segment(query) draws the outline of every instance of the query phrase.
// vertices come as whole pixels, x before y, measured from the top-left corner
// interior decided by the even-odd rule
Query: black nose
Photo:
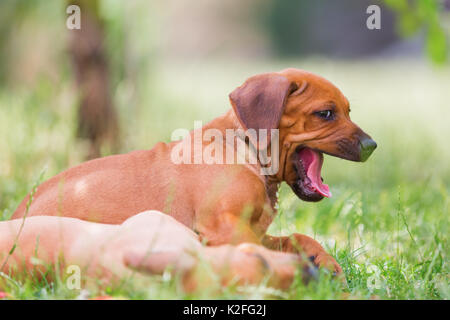
[[[363,137],[365,138],[360,139],[360,160],[361,162],[365,162],[373,152],[376,149],[377,145],[375,141],[370,138],[366,137]]]

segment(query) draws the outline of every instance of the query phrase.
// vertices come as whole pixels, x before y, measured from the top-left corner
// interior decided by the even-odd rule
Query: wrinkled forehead
[[[307,85],[305,91],[319,99],[335,103],[337,107],[349,108],[349,101],[335,85],[326,79],[312,73],[297,69],[291,69],[287,69],[280,72],[283,76],[287,77],[290,81],[295,82],[300,86]]]

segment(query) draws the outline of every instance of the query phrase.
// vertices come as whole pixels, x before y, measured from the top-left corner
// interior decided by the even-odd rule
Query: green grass
[[[344,269],[348,284],[346,289],[323,272],[319,280],[306,286],[297,280],[288,292],[279,292],[263,286],[242,288],[232,287],[187,295],[182,292],[178,281],[167,274],[161,277],[151,277],[146,285],[132,280],[109,288],[90,288],[88,297],[105,294],[128,298],[229,298],[362,299],[374,298],[389,299],[449,299],[449,193],[450,171],[449,125],[450,69],[433,70],[415,61],[332,62],[324,60],[237,63],[215,61],[190,64],[163,62],[148,72],[144,69],[138,86],[134,88],[131,82],[124,81],[118,85],[115,96],[121,116],[123,151],[151,148],[157,141],[169,141],[171,132],[177,128],[192,128],[194,120],[203,119],[204,123],[229,109],[227,94],[251,74],[282,69],[289,66],[302,68],[325,76],[337,85],[351,101],[352,119],[374,138],[380,146],[364,165],[326,156],[323,175],[334,196],[317,203],[305,203],[296,198],[286,185],[282,186],[279,214],[269,231],[274,234],[305,233],[319,240],[337,259]],[[71,84],[65,78],[56,84],[43,79],[33,89],[0,89],[0,218],[7,219],[46,167],[45,179],[82,161],[86,151],[85,145],[75,139],[76,117],[76,95]],[[74,298],[80,295],[80,291],[67,289],[61,279],[53,283],[40,282],[30,277],[7,282],[11,296],[23,299]]]

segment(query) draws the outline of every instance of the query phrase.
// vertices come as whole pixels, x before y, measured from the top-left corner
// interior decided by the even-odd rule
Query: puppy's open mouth
[[[318,201],[325,197],[331,197],[332,195],[329,189],[328,185],[324,184],[321,175],[321,170],[323,162],[323,155],[321,152],[304,147],[297,148],[293,157],[293,162],[298,178],[295,182],[292,187],[297,196],[303,200],[308,201]]]

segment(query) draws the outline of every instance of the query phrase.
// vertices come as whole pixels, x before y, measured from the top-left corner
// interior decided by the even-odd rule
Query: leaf
[[[429,27],[427,35],[426,46],[426,51],[428,55],[432,61],[438,64],[444,64],[447,60],[447,46],[446,35],[442,28],[438,25],[434,24]]]

